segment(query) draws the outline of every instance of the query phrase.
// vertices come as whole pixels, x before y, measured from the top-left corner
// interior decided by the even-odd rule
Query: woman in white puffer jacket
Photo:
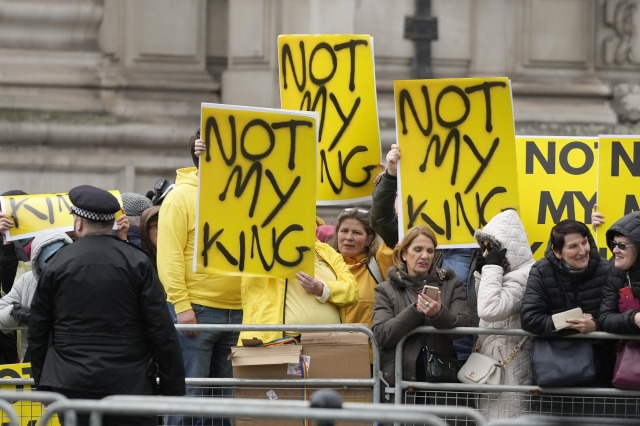
[[[32,270],[27,272],[20,276],[13,286],[10,292],[0,299],[0,327],[15,327],[23,325],[27,325],[28,321],[26,320],[34,293],[36,289],[39,277],[48,260],[62,247],[72,243],[72,239],[63,232],[55,231],[39,233],[34,239],[31,246],[31,260]],[[23,363],[28,344],[27,336],[22,334],[19,357]],[[20,310],[20,314],[15,313]]]
[[[493,217],[483,229],[475,231],[475,237],[481,249],[474,274],[479,322],[479,327],[501,329],[507,328],[521,329],[520,312],[530,268],[535,263],[525,229],[516,211],[506,210]],[[504,385],[530,385],[532,381],[530,362],[530,354],[532,343],[530,339],[523,340],[522,336],[496,335],[480,335],[480,352],[499,361],[505,361],[520,343],[520,348],[504,368]],[[489,419],[516,417],[521,414],[525,408],[523,395],[515,393],[483,394],[478,396],[478,409]]]

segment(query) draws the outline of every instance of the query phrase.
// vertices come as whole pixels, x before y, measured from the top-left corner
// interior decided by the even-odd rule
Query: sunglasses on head
[[[609,243],[611,250],[612,250],[616,247],[623,251],[627,249],[627,247],[634,247],[634,244],[625,243],[621,242],[617,242],[613,240],[609,241]]]
[[[369,215],[369,211],[364,209],[354,208],[346,208],[342,211],[345,213],[351,213],[355,212],[367,215]]]

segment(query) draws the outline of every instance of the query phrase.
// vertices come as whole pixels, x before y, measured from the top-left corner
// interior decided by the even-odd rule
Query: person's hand
[[[383,174],[385,173],[386,167],[383,163],[379,163],[378,165],[381,170],[374,178],[373,181],[374,186],[376,186],[379,182],[382,177]]]
[[[603,214],[597,211],[597,204],[594,204],[593,212],[591,214],[591,226],[594,231],[596,231],[598,227],[605,223]]]
[[[299,282],[302,287],[307,293],[312,294],[319,297],[322,296],[324,289],[324,285],[321,281],[317,280],[308,274],[303,272],[297,272],[296,276]]]
[[[636,312],[638,313],[634,314],[634,321],[636,326],[640,328],[640,312]]]
[[[397,170],[398,162],[400,158],[400,150],[398,144],[392,144],[390,150],[386,155],[387,167],[387,172],[392,176],[397,176]]]
[[[416,307],[420,313],[424,314],[426,318],[427,317],[432,318],[436,316],[440,311],[442,306],[441,303],[441,292],[438,292],[436,298],[432,298],[423,293],[418,293],[418,302],[416,303]]]
[[[116,226],[117,230],[116,234],[121,240],[126,241],[128,240],[127,233],[130,227],[127,215],[123,213],[116,221]]]
[[[596,330],[596,325],[591,314],[586,313],[583,314],[583,318],[579,318],[567,319],[566,322],[572,324],[569,328],[580,332],[581,333],[588,333]]]
[[[31,311],[29,307],[23,305],[18,302],[13,302],[13,307],[10,313],[11,317],[15,320],[18,325],[28,325],[31,313]]]
[[[486,259],[481,255],[483,254],[479,254],[477,257],[475,267],[475,271],[479,272],[481,275],[483,266],[486,264]]]
[[[14,224],[4,213],[0,211],[0,233],[2,233],[11,228],[15,225]],[[3,238],[3,244],[7,245],[8,244],[12,244],[12,242],[11,241],[7,241],[6,238]]]
[[[503,262],[506,256],[507,249],[505,248],[500,249],[502,250],[493,250],[488,253],[485,264],[488,265],[502,265]]]
[[[197,321],[195,313],[192,309],[187,310],[177,314],[177,324],[197,324]],[[197,336],[197,331],[182,331],[185,335],[189,337],[193,337]]]
[[[197,139],[195,142],[194,147],[194,154],[198,157],[200,157],[206,150],[206,146],[205,142],[201,139]]]

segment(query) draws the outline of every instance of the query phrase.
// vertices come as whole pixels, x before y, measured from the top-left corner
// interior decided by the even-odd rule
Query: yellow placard
[[[508,78],[471,78],[394,81],[397,138],[401,153],[399,165],[399,229],[401,233],[418,224],[427,224],[437,233],[439,246],[475,246],[474,232],[485,225],[496,214],[509,207],[519,211],[518,186],[514,138],[515,138],[510,85]]]
[[[592,211],[596,200],[596,189],[598,145],[598,137],[563,137],[516,136],[516,146],[520,200],[520,216],[527,232],[534,257],[537,260],[543,257],[550,237],[551,228],[558,222],[564,219],[573,219],[590,224]]]
[[[335,205],[369,200],[373,189],[373,179],[379,170],[378,165],[381,160],[379,128],[373,54],[373,39],[367,35],[340,34],[336,35],[279,35],[278,41],[281,105],[284,109],[319,112],[318,129],[319,133],[316,201],[318,205]]]
[[[203,273],[241,274],[277,277],[290,277],[300,270],[313,275],[314,267],[315,217],[316,113],[243,107],[202,103],[201,133],[208,150],[200,158],[198,212],[193,270]]]
[[[33,426],[37,424],[43,412],[42,405],[40,402],[35,402],[24,400],[13,402],[12,405],[19,419],[21,426]],[[31,363],[22,363],[20,364],[10,364],[0,365],[0,378],[7,379],[27,379],[31,378]],[[3,391],[21,391],[28,392],[33,388],[29,385],[4,385],[0,387]],[[0,420],[2,424],[9,424],[9,417],[0,409]],[[56,414],[47,425],[52,426],[60,426],[60,422]]]
[[[607,253],[606,238],[605,234],[609,227],[617,220],[628,213],[639,210],[640,190],[640,135],[619,136],[601,135],[599,139],[598,194],[598,210],[604,215],[605,223],[597,229],[596,240],[601,253]]]
[[[40,232],[50,230],[57,230],[63,232],[73,231],[73,218],[70,213],[72,204],[67,193],[52,193],[48,194],[39,194],[17,195],[0,196],[0,209],[13,221],[14,226],[5,232],[5,240],[10,241],[33,237]],[[121,206],[123,205],[119,190],[109,190],[117,199]],[[119,212],[116,216],[120,216],[123,212]]]

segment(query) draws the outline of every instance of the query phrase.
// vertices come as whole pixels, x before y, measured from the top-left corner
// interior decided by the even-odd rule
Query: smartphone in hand
[[[425,296],[426,295],[432,299],[436,299],[440,290],[439,289],[439,288],[435,286],[425,285],[422,292]]]

